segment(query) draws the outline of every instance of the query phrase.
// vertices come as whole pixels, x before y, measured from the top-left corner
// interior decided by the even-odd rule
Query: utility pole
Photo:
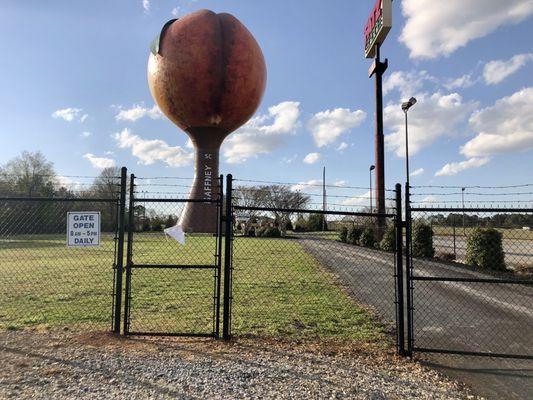
[[[326,231],[326,210],[327,206],[326,201],[326,169],[324,165],[323,170],[323,205],[322,224],[322,231]]]
[[[462,192],[461,190],[462,198],[462,219],[463,231],[463,235],[466,236],[465,221],[465,212],[464,210],[465,206],[464,193],[466,189],[465,187],[462,187]]]
[[[373,202],[372,183],[372,172],[375,168],[375,165],[371,165],[369,168],[369,172],[370,178],[369,176],[369,181],[370,187],[369,185],[370,191],[370,213],[373,213]]]

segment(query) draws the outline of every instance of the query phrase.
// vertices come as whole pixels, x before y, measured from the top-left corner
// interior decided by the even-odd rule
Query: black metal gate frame
[[[173,336],[204,337],[219,338],[220,314],[220,300],[222,257],[222,207],[224,194],[223,193],[223,176],[220,174],[219,181],[220,188],[218,198],[214,200],[200,199],[150,198],[135,199],[135,177],[132,173],[130,180],[128,219],[127,249],[126,260],[126,275],[123,331],[125,335]],[[177,270],[192,269],[196,269],[213,270],[214,274],[213,316],[213,331],[210,333],[198,332],[187,333],[181,332],[139,332],[130,330],[131,322],[130,318],[131,306],[131,282],[133,269],[173,269]],[[144,203],[208,203],[217,205],[217,223],[215,264],[199,264],[195,265],[191,264],[136,264],[133,262],[134,218],[134,209],[136,201]]]
[[[413,304],[415,281],[452,282],[475,283],[486,283],[508,285],[522,285],[533,286],[533,281],[520,279],[464,278],[425,276],[415,276],[414,272],[412,252],[412,212],[496,212],[519,213],[533,213],[533,209],[523,208],[456,208],[444,207],[440,208],[424,207],[411,207],[409,199],[409,189],[407,186],[406,191],[406,220],[407,238],[406,242],[407,252],[407,264],[406,272],[408,285],[407,296],[407,318],[408,324],[406,356],[412,356],[414,352],[450,354],[473,356],[491,357],[533,360],[533,355],[523,355],[503,353],[497,353],[478,351],[466,351],[450,349],[418,347],[414,345],[415,340],[414,335],[414,309]]]
[[[406,354],[404,330],[405,332],[404,293],[403,254],[403,237],[402,233],[404,224],[402,221],[402,202],[401,185],[397,184],[395,188],[396,196],[395,203],[396,213],[374,213],[339,211],[330,211],[305,209],[238,206],[232,204],[232,187],[233,177],[229,173],[226,180],[226,216],[231,216],[226,221],[226,226],[224,288],[224,305],[223,338],[228,341],[231,337],[232,294],[231,295],[233,270],[232,255],[233,229],[232,225],[234,210],[238,210],[263,211],[267,212],[272,211],[313,214],[370,217],[378,219],[393,218],[395,229],[395,239],[396,248],[394,257],[395,263],[394,276],[395,284],[396,339],[396,345],[398,354],[403,356]]]

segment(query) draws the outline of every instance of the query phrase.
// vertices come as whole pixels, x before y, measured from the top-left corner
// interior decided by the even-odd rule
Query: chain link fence
[[[51,326],[66,326],[101,330],[110,328],[112,319],[113,287],[117,232],[118,200],[35,198],[7,199],[0,199],[0,329],[20,329],[26,327]],[[101,215],[101,228],[100,247],[67,247],[67,213],[74,211],[99,211]]]
[[[520,199],[514,204],[504,199],[513,191],[508,188],[485,188],[481,187],[461,188],[440,186],[424,192],[423,188],[415,189],[411,211],[412,234],[411,251],[411,293],[412,299],[411,346],[414,351],[486,355],[508,357],[533,358],[533,312],[531,308],[533,296],[533,208],[521,208],[528,203],[523,197],[532,194],[527,191],[512,192]]]

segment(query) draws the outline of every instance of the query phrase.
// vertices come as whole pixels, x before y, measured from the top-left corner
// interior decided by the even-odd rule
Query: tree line
[[[77,211],[101,211],[101,228],[103,232],[114,232],[118,224],[118,203],[120,188],[120,169],[116,167],[103,169],[90,183],[78,184],[67,182],[56,174],[52,163],[46,159],[41,152],[25,152],[0,167],[0,198],[16,198],[21,200],[0,200],[0,233],[7,235],[39,233],[66,233],[66,212]],[[154,211],[139,205],[135,207],[134,213],[135,219],[134,229],[138,231],[159,230],[176,224],[177,215],[159,215]],[[53,198],[70,199],[94,199],[94,202],[58,201],[32,201],[36,198],[49,199]],[[109,201],[99,201],[95,199],[108,199]],[[125,219],[128,227],[128,212]]]
[[[458,213],[450,213],[446,215],[442,214],[433,215],[427,218],[428,222],[433,225],[442,226],[451,226],[462,227],[464,222],[464,227],[487,227],[512,228],[533,227],[533,214],[519,213],[494,213],[483,215],[477,215]]]

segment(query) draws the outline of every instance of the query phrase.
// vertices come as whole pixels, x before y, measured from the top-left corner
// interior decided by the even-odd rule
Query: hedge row
[[[353,226],[348,229],[347,227],[343,226],[339,232],[339,239],[341,242],[360,246],[373,248],[378,247],[383,250],[388,251],[395,251],[395,231],[393,226],[387,226],[382,239],[379,243],[377,241],[374,228],[370,226],[363,227]]]

